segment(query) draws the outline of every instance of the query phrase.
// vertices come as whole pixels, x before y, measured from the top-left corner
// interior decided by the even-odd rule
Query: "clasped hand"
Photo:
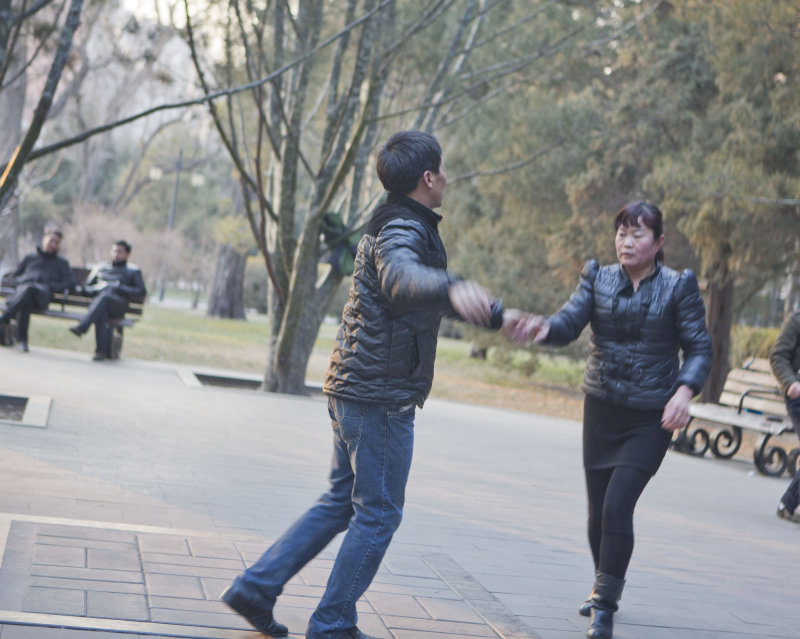
[[[505,336],[511,341],[520,345],[525,343],[531,339],[536,343],[542,342],[546,337],[549,331],[549,324],[545,318],[539,315],[529,313],[516,309],[507,309],[504,314],[504,319],[502,329]]]

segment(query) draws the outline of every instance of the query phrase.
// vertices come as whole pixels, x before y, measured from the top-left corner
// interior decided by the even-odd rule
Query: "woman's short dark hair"
[[[431,134],[421,131],[402,131],[391,136],[378,153],[377,162],[377,174],[386,191],[393,193],[406,194],[414,191],[424,173],[428,171],[438,174],[442,156],[442,149],[436,138]]]
[[[615,232],[620,226],[631,227],[638,227],[643,225],[652,230],[656,239],[663,235],[663,215],[659,208],[653,204],[645,201],[633,201],[622,207],[616,216],[614,224]],[[655,261],[663,262],[664,256],[663,250],[660,248],[655,257]]]

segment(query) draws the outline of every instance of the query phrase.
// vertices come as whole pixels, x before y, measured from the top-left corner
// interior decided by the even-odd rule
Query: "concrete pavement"
[[[330,453],[330,431],[324,399],[278,396],[251,391],[200,386],[194,373],[215,372],[133,359],[93,364],[84,354],[33,347],[29,354],[0,348],[0,394],[48,398],[46,427],[0,424],[0,639],[104,639],[154,636],[237,638],[261,637],[220,603],[217,596],[230,581],[324,491]],[[581,639],[588,623],[576,611],[591,587],[592,567],[584,530],[585,508],[578,422],[432,400],[418,413],[415,450],[404,521],[373,584],[359,604],[361,629],[386,639],[468,638]],[[695,458],[671,452],[639,502],[636,523],[636,546],[615,628],[616,639],[800,638],[796,599],[800,561],[800,526],[778,520],[773,512],[787,480],[759,476],[748,463]],[[289,583],[276,608],[276,616],[299,638],[325,584],[337,542]]]

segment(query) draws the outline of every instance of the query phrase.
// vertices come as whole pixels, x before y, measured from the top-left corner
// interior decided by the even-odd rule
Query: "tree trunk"
[[[13,196],[0,217],[0,277],[7,272],[14,270],[19,262],[18,244],[19,232],[19,208],[17,199]]]
[[[57,48],[41,94],[26,133],[12,155],[0,180],[0,211],[12,195],[23,167],[40,135],[47,118],[63,69],[67,64],[74,34],[80,23],[80,17],[83,6],[83,0],[72,0],[60,35]]]
[[[729,367],[728,363],[730,340],[730,332],[732,324],[734,288],[727,264],[719,264],[714,269],[714,274],[710,280],[707,313],[707,323],[713,346],[713,354],[711,371],[699,399],[704,402],[715,402],[719,399]]]
[[[304,395],[308,393],[305,382],[307,365],[328,306],[335,295],[343,277],[331,268],[324,280],[314,291],[314,302],[303,305],[292,330],[271,330],[270,350],[264,381],[264,390],[283,393]],[[281,318],[277,313],[277,307],[271,299],[269,307],[272,327],[281,322]],[[290,352],[289,357],[281,353]]]
[[[6,78],[16,78],[14,82],[0,92],[0,113],[4,114],[0,122],[0,161],[7,164],[22,137],[22,118],[25,102],[27,83],[27,75],[23,68],[27,57],[25,41],[19,40],[8,62]],[[0,275],[15,268],[19,261],[18,245],[19,233],[19,203],[16,197],[12,195],[5,209],[0,210]],[[5,61],[8,42],[8,28],[5,24],[0,37],[0,47]],[[10,10],[10,2],[0,2],[0,10]]]
[[[788,276],[787,287],[783,308],[783,317],[785,317],[797,308],[798,294],[798,284],[800,284],[800,261],[797,256],[800,255],[800,239],[795,239],[795,258],[791,266]]]
[[[213,283],[207,310],[207,316],[237,319],[245,319],[245,315],[243,293],[246,256],[238,252],[233,246],[223,245],[220,249]]]

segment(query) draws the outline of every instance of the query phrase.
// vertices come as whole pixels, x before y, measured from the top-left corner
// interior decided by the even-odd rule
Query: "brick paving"
[[[289,397],[187,383],[195,369],[130,360],[92,364],[81,354],[34,347],[28,355],[0,348],[0,394],[50,398],[45,429],[0,422],[0,639],[107,639],[125,637],[255,638],[261,636],[219,602],[218,596],[231,579],[262,552],[324,489],[331,446],[324,399]],[[418,415],[415,452],[404,520],[372,586],[359,603],[360,628],[385,639],[480,638],[531,639],[581,639],[587,622],[576,613],[591,584],[591,563],[584,535],[585,508],[580,460],[580,425],[571,421],[432,400]],[[617,639],[799,638],[800,627],[794,594],[800,557],[800,526],[778,520],[773,511],[787,480],[759,476],[748,463],[693,458],[671,452],[639,503],[636,525],[637,543],[615,630]],[[276,616],[299,638],[325,584],[337,546],[336,541],[288,584],[276,607]]]

